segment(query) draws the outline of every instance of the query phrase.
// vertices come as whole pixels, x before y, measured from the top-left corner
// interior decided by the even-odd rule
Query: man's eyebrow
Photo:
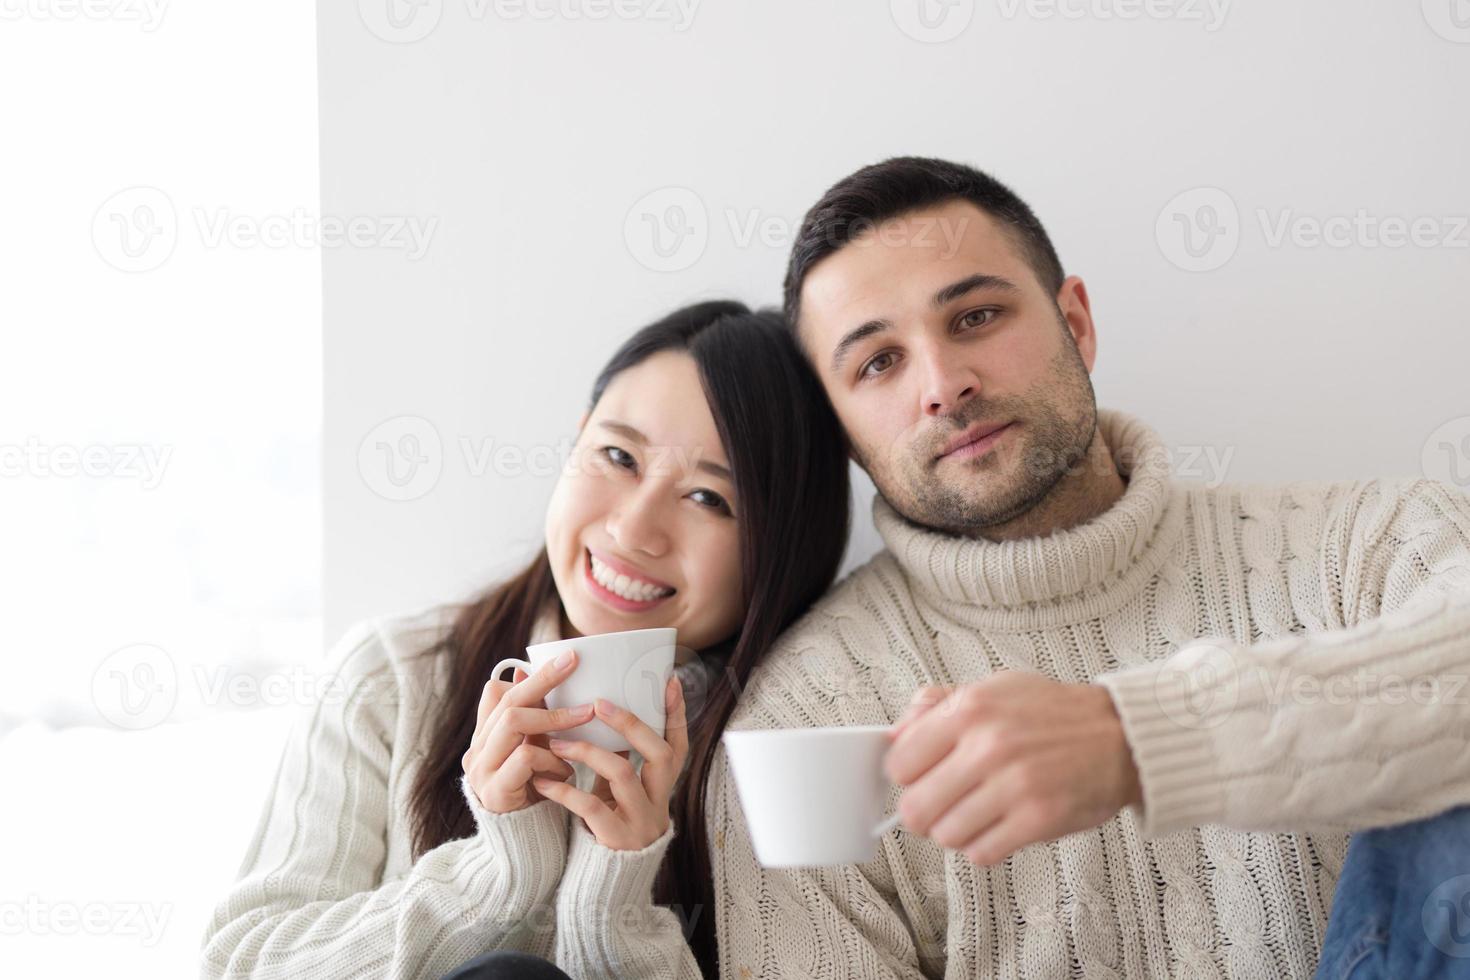
[[[626,423],[609,419],[601,419],[598,424],[602,427],[621,435],[641,445],[647,446],[650,440],[638,429]],[[729,468],[719,463],[701,458],[695,463],[695,468],[703,471],[733,484],[733,476]]]
[[[853,347],[870,336],[885,331],[891,327],[890,321],[879,319],[874,319],[863,324],[844,335],[835,347],[831,361],[831,369],[834,373],[840,370],[843,362]]]
[[[981,289],[991,289],[1013,293],[1021,292],[1019,285],[1004,277],[986,274],[975,274],[944,287],[936,292],[930,302],[935,308],[941,307],[973,291]]]

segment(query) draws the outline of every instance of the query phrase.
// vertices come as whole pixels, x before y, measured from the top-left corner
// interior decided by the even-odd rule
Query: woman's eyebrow
[[[614,432],[641,444],[647,444],[648,440],[644,434],[633,426],[615,420],[603,419],[599,421],[599,425]]]
[[[733,477],[731,471],[723,465],[702,459],[697,464],[697,468],[717,477],[733,484]]]

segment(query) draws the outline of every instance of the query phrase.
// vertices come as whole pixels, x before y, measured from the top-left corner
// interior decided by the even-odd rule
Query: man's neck
[[[998,542],[1043,536],[1082,524],[1104,513],[1116,503],[1124,493],[1126,482],[1117,470],[1116,464],[1099,428],[1095,431],[1085,457],[1072,466],[1037,505],[1007,522],[982,529],[974,535]]]

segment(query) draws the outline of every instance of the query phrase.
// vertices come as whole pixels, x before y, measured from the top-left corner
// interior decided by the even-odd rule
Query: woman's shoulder
[[[328,668],[345,681],[395,681],[400,687],[432,673],[445,652],[443,641],[448,635],[462,606],[458,603],[434,602],[358,620],[348,627],[327,654]]]

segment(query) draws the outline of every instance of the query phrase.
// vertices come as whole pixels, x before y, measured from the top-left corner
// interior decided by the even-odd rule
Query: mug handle
[[[877,825],[872,832],[872,836],[876,838],[881,838],[898,825],[901,819],[900,814],[895,813]]]
[[[490,675],[490,680],[499,679],[501,672],[508,667],[515,666],[520,667],[528,676],[534,673],[534,669],[528,661],[517,658],[507,658],[496,664]]]

